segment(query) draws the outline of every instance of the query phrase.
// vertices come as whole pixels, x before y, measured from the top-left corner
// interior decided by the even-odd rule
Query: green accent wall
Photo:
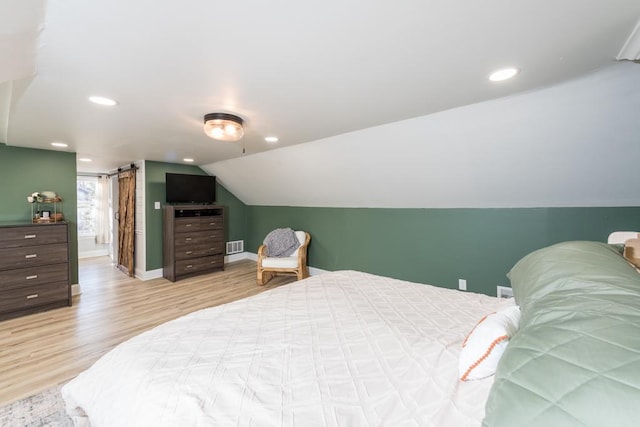
[[[25,197],[36,191],[54,191],[63,198],[62,209],[66,220],[69,224],[71,279],[72,284],[78,284],[77,206],[76,154],[67,152],[6,146],[0,143],[0,195],[0,221],[31,221],[31,207]]]
[[[145,202],[146,270],[149,271],[163,268],[162,256],[163,246],[163,238],[162,209],[158,210],[154,209],[154,202],[160,201],[162,206],[165,204],[165,173],[176,173],[200,175],[207,175],[207,173],[197,166],[150,161],[145,161]],[[225,240],[246,240],[246,206],[230,192],[219,183],[217,183],[216,194],[216,204],[225,207]]]
[[[640,230],[640,207],[600,208],[437,209],[374,209],[246,206],[222,185],[217,186],[217,204],[225,207],[226,219],[225,230],[226,240],[245,240],[245,251],[256,252],[266,234],[274,228],[287,227],[309,231],[312,237],[309,253],[309,266],[327,270],[352,269],[456,289],[459,277],[467,280],[468,290],[494,295],[496,285],[509,285],[506,274],[516,261],[533,250],[565,240],[589,240],[604,241],[610,232],[618,230]],[[25,198],[34,191],[54,190],[64,198],[63,211],[70,226],[71,281],[78,284],[76,153],[15,147],[0,145],[0,221],[30,221],[31,209]],[[165,202],[165,172],[207,174],[197,166],[145,161],[146,243],[146,271],[162,268],[162,210],[154,210],[154,201]]]
[[[245,250],[255,253],[267,233],[275,228],[286,227],[308,231],[312,237],[308,253],[310,266],[327,270],[351,269],[450,288],[457,288],[459,278],[466,279],[468,291],[495,295],[497,285],[509,285],[506,274],[521,257],[532,251],[561,241],[572,240],[588,240],[605,241],[610,232],[618,230],[640,230],[640,207],[604,208],[525,208],[503,209],[371,209],[249,206],[247,210],[247,236]]]

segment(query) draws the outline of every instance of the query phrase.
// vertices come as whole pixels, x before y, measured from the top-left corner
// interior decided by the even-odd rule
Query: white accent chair
[[[257,284],[264,285],[272,278],[278,274],[292,274],[296,275],[298,280],[308,277],[309,273],[307,263],[307,250],[310,240],[310,234],[304,231],[295,231],[295,235],[300,243],[300,245],[293,254],[287,257],[270,257],[266,256],[266,245],[261,245],[258,250],[257,271]]]
[[[607,244],[625,244],[626,240],[635,239],[640,237],[638,232],[634,231],[618,231],[611,233],[608,237]]]

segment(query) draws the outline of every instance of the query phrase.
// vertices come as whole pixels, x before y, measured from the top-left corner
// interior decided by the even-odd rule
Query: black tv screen
[[[215,202],[216,196],[216,180],[215,176],[166,173],[166,203],[184,203],[211,204]]]

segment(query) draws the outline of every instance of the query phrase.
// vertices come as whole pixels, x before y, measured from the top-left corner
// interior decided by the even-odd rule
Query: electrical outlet
[[[497,297],[502,298],[513,298],[513,291],[511,287],[503,286],[497,286]]]
[[[160,203],[159,201],[155,201],[154,204],[154,209],[159,210],[161,206],[160,207]]]
[[[467,281],[464,279],[459,279],[459,285],[458,283],[459,290],[466,291],[467,289]]]

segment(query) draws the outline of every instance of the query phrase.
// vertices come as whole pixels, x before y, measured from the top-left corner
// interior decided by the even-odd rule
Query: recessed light
[[[105,106],[114,106],[118,104],[118,102],[112,99],[100,96],[93,96],[89,97],[89,99],[93,103]]]
[[[51,145],[57,147],[64,148],[68,147],[68,144],[58,141],[54,141],[56,142],[52,142]]]
[[[192,158],[184,158],[183,161],[186,162],[194,162],[194,159]]]
[[[512,67],[501,69],[496,71],[489,76],[489,79],[494,82],[503,81],[511,78],[517,75],[520,71],[518,68]]]
[[[78,161],[85,162],[92,162],[92,159],[88,158],[79,158]]]
[[[269,136],[264,138],[266,142],[273,143],[278,142],[278,137],[273,136]]]

